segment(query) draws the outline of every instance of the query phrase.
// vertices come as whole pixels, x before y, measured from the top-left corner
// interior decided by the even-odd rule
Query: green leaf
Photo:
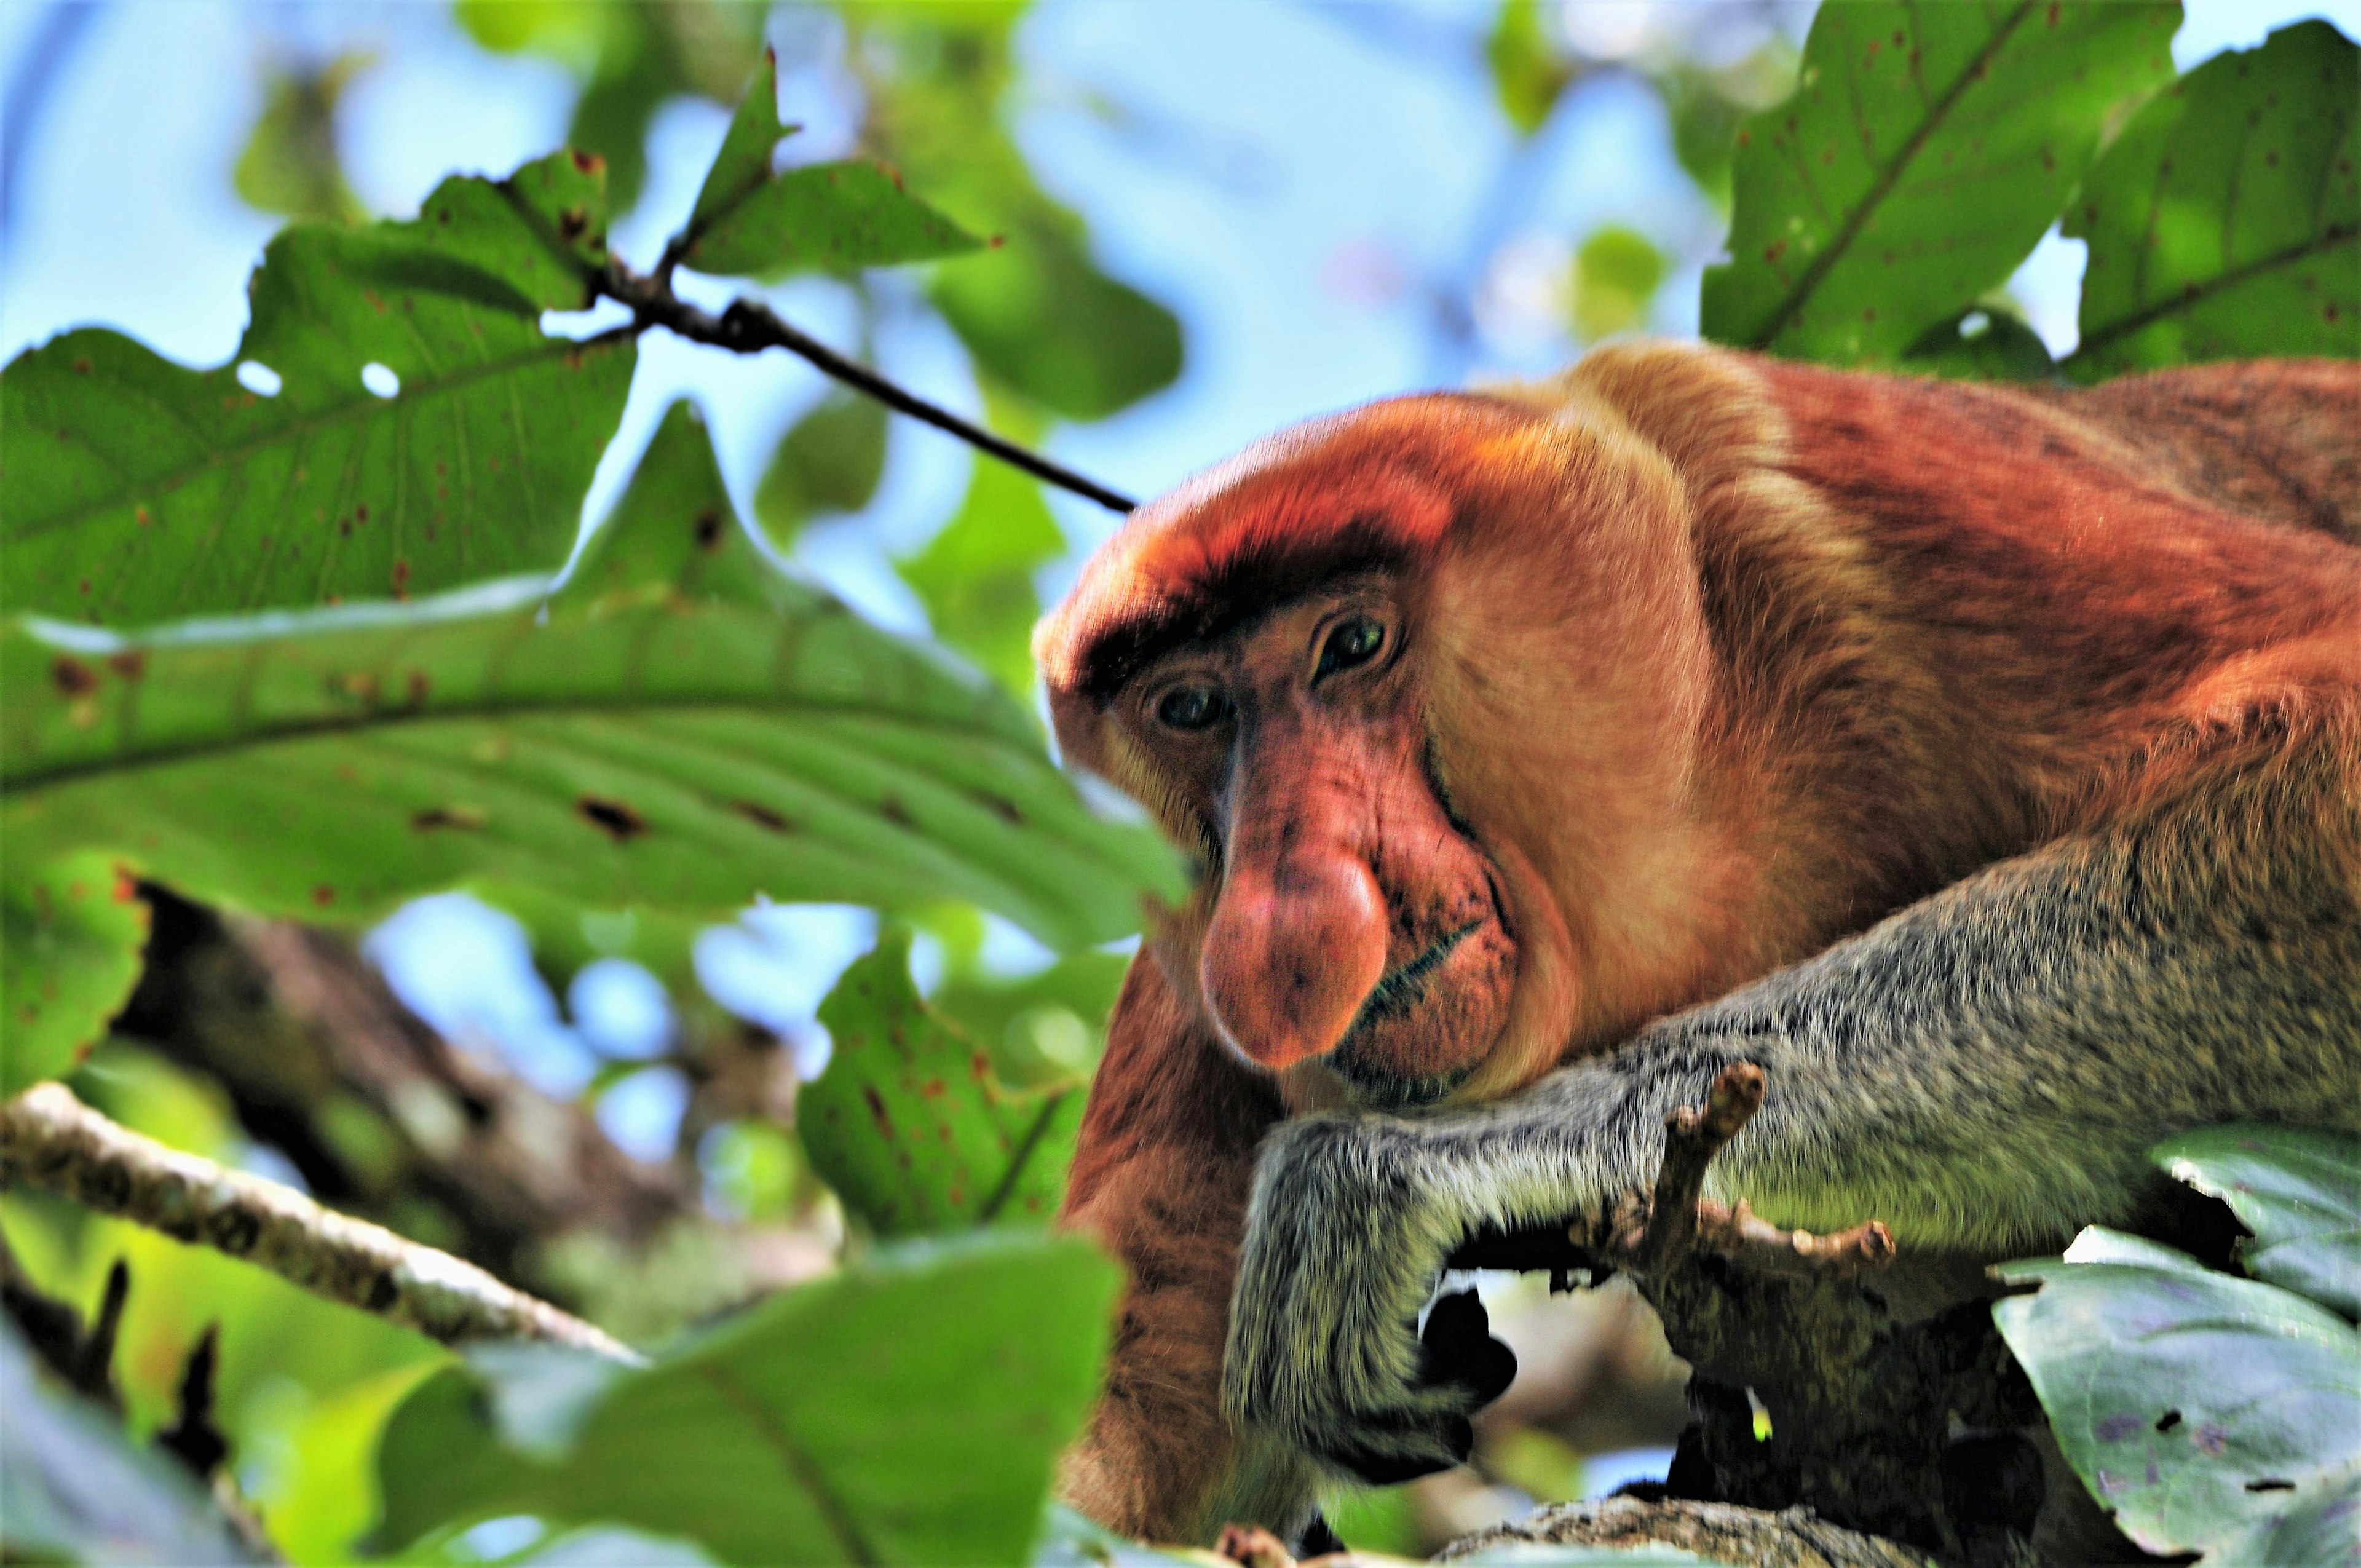
[[[13,1321],[0,1317],[0,1406],[8,1415],[0,1424],[0,1541],[10,1563],[61,1560],[121,1564],[237,1564],[258,1561],[238,1544],[216,1508],[184,1472],[159,1453],[134,1448],[118,1420],[100,1407],[46,1384]]]
[[[784,611],[810,609],[815,601],[807,589],[780,573],[762,557],[737,519],[700,413],[687,399],[678,399],[668,408],[614,510],[591,539],[552,602],[555,608],[584,607],[649,586],[670,587],[690,602],[765,608]]]
[[[1491,71],[1496,99],[1508,120],[1521,137],[1531,136],[1546,122],[1558,99],[1576,74],[1572,67],[1544,37],[1538,0],[1502,0],[1486,46],[1486,59]]]
[[[1013,232],[1006,245],[960,268],[942,269],[928,284],[932,299],[985,372],[1051,412],[1076,421],[1100,420],[1175,381],[1183,364],[1178,319],[1156,301],[1098,270],[1074,235],[1044,217]]]
[[[571,1438],[538,1455],[502,1442],[487,1407],[487,1386],[463,1373],[447,1373],[424,1385],[390,1423],[380,1454],[389,1543],[408,1542],[434,1528],[521,1512],[562,1524],[602,1520],[698,1542],[725,1563],[775,1564],[1013,1563],[1025,1560],[1058,1451],[1077,1427],[1093,1393],[1120,1273],[1078,1238],[1033,1236],[897,1254],[774,1298],[651,1369],[618,1378],[582,1416]]]
[[[352,80],[375,62],[373,54],[347,51],[316,69],[269,69],[265,79],[263,110],[233,169],[233,186],[241,199],[260,212],[305,220],[347,224],[365,222],[369,214],[345,179],[337,148],[335,117],[340,97]]]
[[[2009,1269],[2008,1278],[2041,1281],[2038,1292],[1996,1302],[1993,1318],[2037,1393],[2063,1453],[2099,1503],[2135,1542],[2153,1552],[2204,1552],[2209,1562],[2314,1563],[2351,1551],[2353,1517],[2361,1507],[2361,1334],[2332,1312],[2278,1287],[2215,1273],[2137,1238],[2099,1238],[2087,1231],[2063,1262]],[[2327,1557],[2316,1553],[2329,1541],[2342,1543]]]
[[[594,180],[562,156],[524,168],[505,186],[472,178],[445,181],[413,221],[356,230],[297,225],[273,239],[250,285],[253,318],[232,365],[190,371],[111,330],[78,329],[22,355],[0,377],[0,459],[9,495],[0,521],[5,608],[126,627],[191,616],[424,592],[503,572],[555,566],[570,548],[591,474],[620,418],[635,356],[628,337],[576,342],[542,334],[539,313],[588,302],[578,247],[605,238]],[[269,397],[241,387],[233,366],[251,361],[279,378]],[[578,206],[583,225],[570,237],[557,226]]]
[[[1066,551],[1066,542],[1044,499],[1038,482],[1000,463],[979,459],[972,466],[970,488],[960,510],[924,549],[896,564],[896,570],[925,604],[937,637],[971,658],[1019,696],[1030,693],[1034,674],[1029,637],[1041,610],[1033,574]]]
[[[774,175],[770,164],[773,148],[792,127],[782,126],[776,113],[775,56],[767,49],[706,177],[684,235],[683,261],[699,271],[774,280],[807,269],[844,270],[943,258],[980,248],[983,243],[922,201],[907,194],[898,175],[868,162],[850,161],[807,166]]]
[[[275,625],[198,628],[71,652],[16,624],[0,663],[0,854],[44,859],[78,849],[103,850],[198,897],[285,916],[368,920],[415,894],[464,883],[523,883],[598,909],[630,904],[720,916],[757,895],[904,907],[950,896],[998,910],[1056,946],[1085,946],[1137,928],[1142,890],[1178,894],[1178,868],[1148,833],[1093,817],[1043,754],[1031,718],[1004,695],[750,558],[769,576],[718,591],[741,567],[692,549],[696,580],[592,595],[614,561],[656,561],[719,504],[668,487],[620,511],[608,540],[587,554],[581,588],[544,606],[538,582],[514,582],[430,604],[318,613]],[[675,416],[657,466],[675,468],[684,416]]]
[[[793,423],[780,438],[758,487],[753,501],[755,516],[769,538],[783,549],[791,543],[807,521],[820,513],[857,511],[869,503],[882,477],[886,455],[887,415],[883,404],[851,392],[836,391],[827,396]]]
[[[2361,1140],[2324,1132],[2263,1126],[2226,1126],[2191,1132],[2157,1146],[2150,1157],[2172,1176],[2225,1202],[2253,1236],[2241,1246],[2241,1263],[2255,1277],[2323,1303],[2350,1318],[2361,1319]]]
[[[1918,5],[1883,1],[1820,7],[1807,38],[1796,95],[1745,122],[1736,154],[1730,262],[1707,270],[1701,324],[1707,337],[1795,357],[1842,363],[1890,363],[1937,323],[1955,316],[2007,277],[2054,219],[2091,159],[2110,110],[2126,97],[2172,79],[2169,45],[2180,5]]]
[[[2089,381],[2125,370],[2259,355],[2361,356],[2361,51],[2327,22],[2313,20],[2279,29],[2257,49],[2217,55],[2147,104],[2094,167],[2063,228],[2090,246],[2080,313],[2081,345],[2065,363],[2077,378]]]
[[[1982,304],[1930,329],[1905,355],[1901,367],[1949,378],[1996,380],[2037,380],[2050,378],[2056,367],[2042,339],[2022,319],[2004,309]]]
[[[137,982],[150,914],[110,856],[87,851],[40,863],[11,855],[0,875],[0,1100],[71,1069],[100,1036]]]
[[[1014,1087],[1035,1089],[1086,1082],[1103,1052],[1105,1025],[1131,960],[1120,954],[1092,950],[1070,954],[1038,972],[1015,979],[999,979],[972,971],[949,973],[929,998],[929,1006],[990,1051],[999,1076]]]
[[[772,177],[771,159],[777,142],[798,127],[782,124],[776,111],[776,52],[766,47],[752,80],[741,101],[699,192],[690,219],[691,232],[700,232],[712,219],[734,208]]]
[[[850,966],[818,1012],[833,1042],[828,1067],[797,1098],[797,1128],[816,1170],[849,1209],[881,1236],[898,1237],[1003,1223],[1043,1225],[1057,1212],[1085,1097],[1079,1078],[1046,1091],[1013,1091],[999,1082],[989,1054],[922,1001],[909,977],[909,933],[889,929],[872,953]]]
[[[684,253],[684,263],[700,272],[776,280],[803,270],[844,271],[956,256],[982,248],[984,244],[931,206],[906,192],[898,175],[871,162],[849,160],[803,166],[782,172],[709,219]]]
[[[1666,271],[1665,257],[1650,239],[1627,226],[1610,224],[1593,232],[1576,253],[1572,320],[1578,339],[1587,343],[1639,325]]]

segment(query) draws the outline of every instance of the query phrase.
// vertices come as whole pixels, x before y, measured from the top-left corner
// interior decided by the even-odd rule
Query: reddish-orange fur
[[[1509,1019],[1458,1098],[1501,1094],[1656,1017],[1758,979],[1989,863],[2193,787],[2226,758],[2202,737],[2254,710],[2354,712],[2361,685],[2361,368],[2293,361],[2163,373],[2071,393],[1850,375],[1708,350],[1640,347],[1604,351],[1550,385],[1383,403],[1285,434],[1145,510],[1099,557],[1038,641],[1067,753],[1146,800],[1177,840],[1218,861],[1223,823],[1204,794],[1110,716],[1110,704],[1171,650],[1233,634],[1344,566],[1378,562],[1402,599],[1436,771],[1493,872],[1522,960]],[[1337,1097],[1314,1063],[1273,1080],[1225,1049],[1198,990],[1215,885],[1157,932],[1126,984],[1085,1127],[1066,1219],[1099,1235],[1135,1269],[1105,1398],[1068,1473],[1074,1500],[1115,1527],[1163,1539],[1202,1535],[1246,1480],[1216,1405],[1228,1289],[1257,1139],[1283,1109]]]

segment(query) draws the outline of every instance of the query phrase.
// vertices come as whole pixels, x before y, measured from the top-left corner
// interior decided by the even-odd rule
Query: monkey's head
[[[1685,877],[1684,795],[1706,651],[1682,486],[1657,449],[1596,405],[1440,395],[1386,401],[1284,433],[1139,510],[1090,563],[1070,598],[1040,625],[1035,643],[1065,755],[1134,795],[1202,870],[1198,894],[1151,938],[1175,985],[1246,1058],[1284,1075],[1294,1098],[1401,1106],[1498,1092],[1539,1075],[1598,1030],[1632,1020],[1624,972],[1661,972],[1663,953],[1645,947],[1668,877]]]

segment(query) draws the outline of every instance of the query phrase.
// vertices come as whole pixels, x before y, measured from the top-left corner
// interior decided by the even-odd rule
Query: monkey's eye
[[[1386,633],[1383,624],[1367,616],[1356,616],[1338,625],[1326,638],[1321,649],[1313,678],[1315,682],[1334,673],[1365,664],[1373,660],[1384,647]]]
[[[1208,729],[1230,716],[1231,705],[1228,697],[1215,688],[1202,686],[1180,686],[1167,692],[1156,707],[1157,717],[1161,723],[1176,730],[1195,731]]]

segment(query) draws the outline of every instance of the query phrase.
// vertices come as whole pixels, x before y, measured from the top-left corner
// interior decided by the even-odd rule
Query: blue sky
[[[1028,82],[1019,135],[1045,183],[1090,218],[1104,265],[1174,306],[1185,323],[1190,364],[1179,385],[1101,424],[1055,433],[1060,456],[1132,494],[1152,494],[1277,424],[1370,398],[1491,372],[1547,369],[1571,351],[1532,299],[1572,240],[1604,220],[1631,224],[1687,261],[1659,299],[1656,331],[1694,331],[1696,270],[1712,251],[1718,222],[1673,163],[1660,112],[1646,93],[1609,79],[1580,90],[1522,156],[1493,103],[1480,49],[1488,4],[1367,5],[1314,0],[1043,0],[1020,34]],[[244,280],[275,223],[238,203],[228,173],[259,105],[262,65],[368,49],[379,58],[348,94],[342,142],[354,187],[374,210],[403,215],[448,171],[503,171],[560,142],[573,89],[554,63],[488,55],[459,33],[442,4],[231,5],[192,0],[115,0],[94,12],[15,160],[18,177],[0,248],[0,357],[85,322],[113,324],[191,364],[227,358],[245,322]],[[569,1026],[496,923],[445,901],[382,933],[374,947],[417,1001],[508,1048],[555,1089],[587,1075],[588,1043],[626,1057],[647,1048],[646,988],[609,970],[576,990],[580,1027]],[[748,361],[655,337],[645,345],[629,413],[587,510],[595,518],[674,396],[693,393],[705,407],[732,488],[745,499],[779,431],[823,389],[816,372],[777,355]],[[924,618],[884,562],[945,521],[963,488],[967,455],[945,437],[902,424],[879,499],[863,518],[812,529],[797,557],[879,620],[917,630]],[[796,1016],[866,938],[858,916],[779,911],[717,943],[711,974],[743,1009],[775,1020]],[[643,261],[685,213],[727,115],[711,104],[680,103],[654,127],[650,190],[616,243]],[[2325,16],[2361,37],[2361,0],[2315,6],[2265,0],[2192,0],[2174,52],[2183,66],[2302,16]],[[912,311],[882,334],[877,351],[889,374],[970,411],[978,401],[957,347],[939,325]],[[2070,344],[2081,247],[2052,237],[2019,274],[2016,291],[2053,347]],[[806,70],[782,79],[785,117],[806,123],[802,156],[831,156],[849,142],[855,108],[837,78]],[[609,1116],[625,1141],[653,1148],[677,1113],[677,1086],[653,1072]],[[850,311],[834,284],[807,281],[774,291],[790,317],[840,342]],[[1477,280],[1483,308],[1472,344],[1441,332],[1420,288]],[[52,6],[0,0],[0,82],[11,83]],[[1649,8],[1611,1],[1575,7],[1564,22],[1600,48],[1649,22]],[[1655,14],[1709,49],[1738,44],[1749,12],[1684,5]],[[1054,503],[1079,554],[1113,527],[1107,513],[1059,497]],[[1071,563],[1044,574],[1054,592]]]

